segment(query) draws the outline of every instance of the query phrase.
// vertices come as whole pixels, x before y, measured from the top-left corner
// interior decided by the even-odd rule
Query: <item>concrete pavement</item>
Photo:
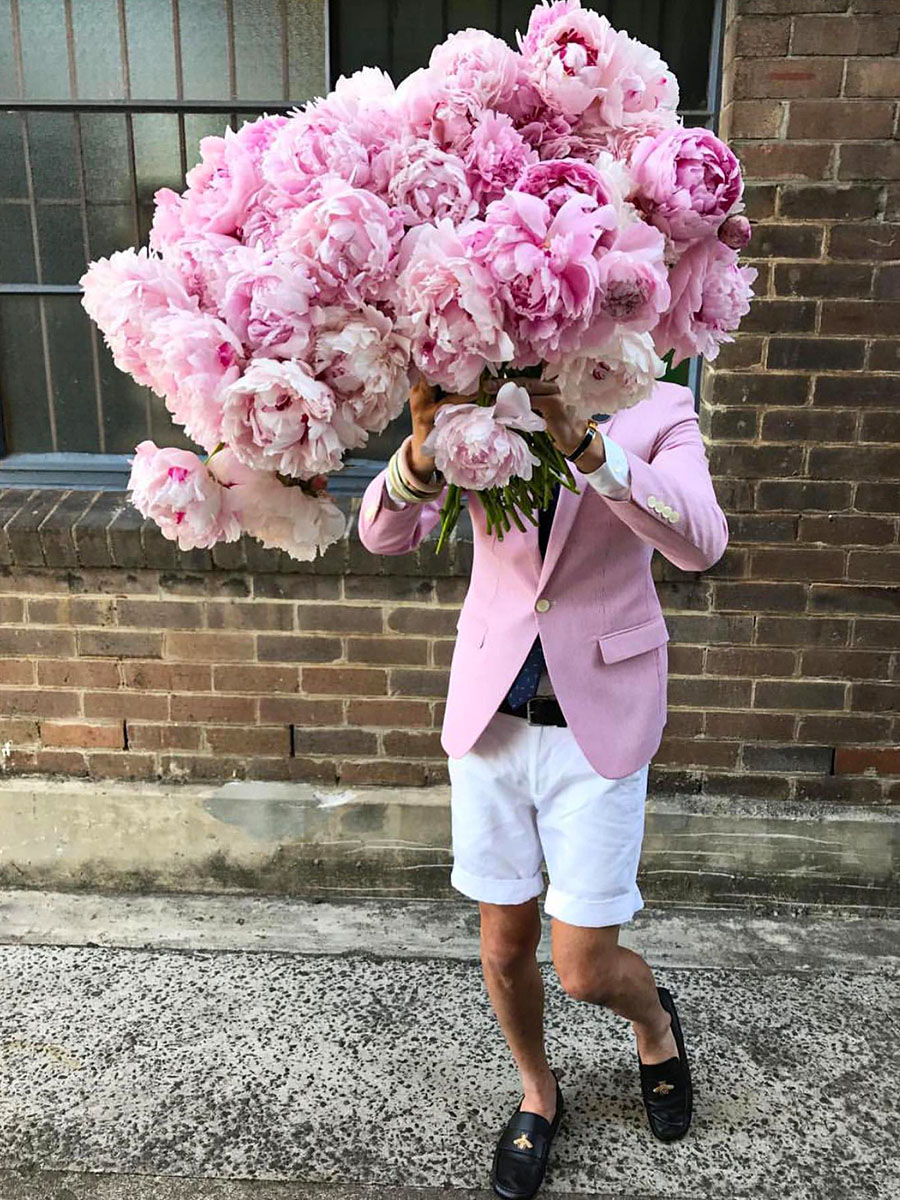
[[[447,902],[368,901],[347,905],[241,897],[107,897],[7,891],[0,903],[0,1200],[433,1200],[482,1196],[495,1135],[518,1098],[516,1079],[481,984],[472,910]],[[697,1105],[693,1134],[675,1147],[652,1141],[640,1103],[632,1039],[616,1017],[565,997],[546,964],[549,1044],[570,1108],[545,1185],[546,1194],[628,1200],[900,1196],[900,1165],[895,1136],[900,1055],[897,1050],[900,921],[818,914],[757,917],[732,910],[674,910],[641,913],[627,932],[678,998],[694,1068]]]

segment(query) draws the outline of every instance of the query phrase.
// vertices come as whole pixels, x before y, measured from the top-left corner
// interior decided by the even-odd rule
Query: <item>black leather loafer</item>
[[[552,1122],[538,1114],[517,1109],[509,1119],[496,1146],[491,1173],[491,1183],[495,1194],[507,1200],[528,1200],[536,1194],[542,1183],[552,1143],[559,1126],[564,1106],[562,1093],[557,1079],[556,1111]]]
[[[666,988],[658,987],[660,1002],[671,1016],[671,1026],[679,1055],[658,1064],[644,1065],[638,1056],[642,1096],[652,1133],[661,1141],[671,1142],[683,1137],[687,1132],[692,1118],[692,1082],[679,1017],[671,994]]]

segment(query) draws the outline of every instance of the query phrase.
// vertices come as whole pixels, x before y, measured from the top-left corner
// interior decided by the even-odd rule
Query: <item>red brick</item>
[[[900,643],[900,621],[894,620],[856,620],[854,624],[853,641],[854,645],[891,649],[895,649]]]
[[[383,618],[381,606],[360,604],[350,605],[324,604],[306,605],[302,604],[297,607],[297,625],[300,630],[338,633],[374,633],[383,631]]]
[[[163,637],[162,633],[107,629],[89,630],[82,629],[77,632],[78,654],[83,657],[147,658],[160,657],[162,653]]]
[[[15,684],[30,685],[34,683],[36,665],[34,661],[26,659],[21,660],[15,659],[0,659],[0,684]]]
[[[734,96],[738,98],[794,98],[839,96],[843,70],[843,63],[831,57],[811,57],[787,59],[777,58],[745,58],[735,63],[734,82]]]
[[[811,337],[771,338],[768,345],[767,365],[777,370],[859,370],[864,366],[866,346],[863,339]],[[851,329],[840,328],[841,320],[836,316],[832,322],[836,327],[823,332],[848,333],[869,332],[858,327]],[[851,305],[857,302],[832,302],[825,306],[826,311],[841,304]]]
[[[326,700],[292,697],[259,696],[260,722],[264,724],[275,723],[294,724],[299,726],[312,725],[334,725],[341,724],[343,720],[343,702],[339,700]]]
[[[376,756],[378,752],[378,738],[374,732],[345,727],[333,729],[323,728],[297,727],[294,735],[296,752],[301,755],[329,755],[338,757],[364,755]]]
[[[823,542],[832,545],[888,545],[897,539],[894,521],[882,518],[836,514],[827,516],[802,516],[800,522],[800,540],[805,543]]]
[[[791,28],[790,17],[770,16],[741,16],[736,20],[734,32],[734,53],[739,56],[774,56],[787,54]]]
[[[196,629],[202,618],[202,607],[200,603],[170,600],[163,601],[121,598],[118,603],[118,624],[123,627],[135,627],[139,629],[173,628]]]
[[[787,133],[788,139],[815,139],[832,138],[836,140],[856,140],[890,137],[893,131],[894,113],[893,104],[888,101],[869,100],[849,101],[842,99],[823,99],[807,100],[795,99],[791,101]]]
[[[42,656],[58,658],[75,655],[75,641],[74,634],[67,630],[35,627],[0,627],[0,655],[11,657]]]
[[[713,375],[710,401],[715,404],[754,405],[804,405],[810,396],[810,380],[807,376],[790,374],[780,375],[767,372],[756,375],[723,373]]]
[[[794,674],[796,663],[796,654],[793,650],[756,646],[749,647],[711,647],[707,653],[706,674],[713,676],[723,675],[756,678],[760,676],[789,676]]]
[[[849,0],[741,0],[741,11],[747,13],[784,14],[824,12],[842,12],[847,10]]]
[[[710,708],[749,708],[751,693],[751,680],[743,679],[670,676],[668,683],[668,693],[669,703],[675,706]]]
[[[380,696],[387,693],[387,674],[384,670],[371,668],[335,667],[304,667],[302,673],[302,689],[307,693],[355,696],[362,695]]]
[[[422,696],[438,698],[444,698],[447,690],[448,675],[446,671],[430,669],[410,670],[396,668],[391,670],[390,687],[390,694],[397,696]]]
[[[249,697],[208,696],[190,694],[186,695],[172,695],[171,700],[171,720],[198,723],[220,724],[224,723],[255,724],[257,710],[257,699]]]
[[[387,731],[383,736],[383,744],[385,753],[393,757],[426,758],[438,758],[446,756],[440,741],[441,735],[439,730],[410,732],[411,731]]]
[[[848,59],[844,91],[847,96],[877,97],[883,96],[893,100],[900,92],[900,61],[896,58],[884,58],[863,57]]]
[[[837,177],[842,180],[900,179],[900,146],[890,142],[873,142],[869,143],[852,143],[841,145]]]
[[[428,660],[429,643],[425,638],[401,637],[349,637],[347,645],[347,657],[351,663],[386,665],[426,664]]]
[[[756,640],[758,645],[780,645],[797,647],[808,646],[842,646],[847,644],[850,631],[850,621],[824,617],[790,616],[788,617],[759,617],[757,623],[757,636]]]
[[[134,688],[144,691],[184,692],[191,691],[206,692],[211,690],[212,670],[210,666],[203,664],[186,664],[151,662],[126,662],[121,663],[123,685],[127,688]]]
[[[257,641],[257,654],[260,662],[318,663],[339,661],[344,655],[340,638],[322,636],[290,634],[260,634]]]
[[[795,718],[793,714],[779,713],[726,711],[707,713],[706,729],[709,736],[717,738],[732,738],[739,741],[752,740],[790,740],[793,736]]]
[[[830,236],[830,256],[837,259],[857,259],[868,262],[875,260],[883,261],[900,259],[900,223],[868,223],[858,222],[853,224],[838,224],[833,227]]]
[[[857,408],[865,406],[880,407],[889,407],[896,402],[896,380],[888,377],[866,375],[861,373],[854,376],[852,396],[853,406]],[[813,401],[814,405],[846,407],[848,402],[847,379],[841,376],[819,376],[814,383]]]
[[[879,215],[881,205],[881,188],[876,186],[853,185],[840,186],[829,183],[814,185],[782,185],[779,189],[779,212],[782,217],[799,220],[825,220],[870,219]]]
[[[805,441],[844,442],[852,438],[856,428],[857,418],[855,411],[825,411],[806,408],[780,409],[774,408],[763,414],[761,433],[762,442],[780,442],[797,443]]]
[[[166,720],[169,714],[169,697],[165,695],[149,695],[145,693],[120,691],[85,693],[83,706],[86,717],[131,719]]]
[[[421,701],[393,699],[373,700],[354,700],[349,701],[347,709],[347,720],[350,725],[397,728],[428,727],[432,724],[430,705]]]
[[[860,17],[848,15],[798,15],[794,21],[791,43],[791,55],[805,54],[845,56],[891,54],[896,51],[900,37],[900,17],[888,15],[883,17],[873,16]]]
[[[253,635],[248,633],[220,632],[193,632],[187,633],[167,632],[165,636],[165,657],[171,659],[198,660],[202,663],[252,661],[255,657],[255,640]]]
[[[823,334],[873,335],[894,333],[900,326],[900,301],[835,300],[823,306],[821,330]],[[823,363],[823,369],[828,370],[830,366],[827,360]]]
[[[900,339],[882,339],[871,343],[867,365],[870,370],[879,371],[888,371],[894,373],[900,371]]]
[[[808,469],[810,474],[818,478],[857,479],[862,477],[879,478],[897,478],[900,467],[900,459],[895,448],[864,445],[843,447],[825,447],[813,446],[809,453]]]
[[[89,752],[86,756],[88,772],[92,778],[99,779],[117,778],[124,779],[147,779],[155,776],[155,757],[151,754],[141,754],[130,751],[117,754],[106,752]]]
[[[238,629],[266,631],[271,630],[291,630],[294,626],[294,609],[292,604],[267,603],[258,599],[248,602],[226,601],[209,601],[204,606],[207,627],[211,629]]]
[[[655,764],[664,765],[732,767],[737,766],[740,744],[735,742],[719,742],[704,738],[679,739],[666,735],[663,739],[662,743],[654,759]]]
[[[299,668],[295,666],[277,666],[257,664],[243,664],[234,666],[224,665],[216,665],[213,669],[213,685],[216,691],[227,692],[250,693],[257,692],[268,695],[272,693],[296,693],[299,689]]]
[[[146,723],[139,721],[128,721],[127,728],[129,750],[152,751],[187,750],[196,750],[200,748],[202,740],[202,731],[201,727],[176,724],[156,724]]]
[[[231,753],[242,756],[287,756],[290,751],[290,741],[287,727],[270,727],[242,728],[206,726],[205,735],[211,750],[216,754]]]
[[[802,179],[814,181],[832,177],[834,164],[834,148],[833,144],[807,142],[800,144],[783,141],[756,141],[736,140],[733,149],[741,161],[743,170],[748,174],[760,179]]]
[[[829,262],[811,263],[780,263],[775,266],[775,290],[780,294],[801,297],[829,297],[865,298],[871,295],[874,269],[871,265],[851,262],[833,263]]]
[[[893,584],[900,583],[900,548],[896,548],[892,552],[857,550],[850,551],[847,572],[847,579]]]
[[[424,786],[429,780],[428,770],[424,764],[407,761],[391,761],[383,759],[377,759],[358,762],[343,762],[339,764],[340,782],[344,784],[378,785],[385,786]]]
[[[752,553],[751,575],[754,579],[771,580],[837,581],[843,578],[845,557],[841,549],[799,547],[755,548]]]
[[[877,682],[861,682],[852,684],[851,691],[850,708],[857,712],[875,712],[880,713],[897,712],[900,701],[900,685]]]
[[[839,746],[835,753],[834,769],[836,774],[862,774],[893,775],[900,774],[900,747],[855,747]]]
[[[37,665],[37,681],[41,686],[56,687],[69,687],[95,689],[102,688],[117,688],[119,684],[119,672],[117,664],[113,662],[97,660],[88,661],[74,659],[73,660],[40,660]]]
[[[55,598],[29,599],[28,604],[29,621],[34,624],[55,624],[87,626],[107,626],[115,624],[116,616],[116,602],[114,598],[53,597]]]
[[[801,674],[808,677],[833,677],[843,679],[889,679],[891,674],[891,658],[889,652],[841,649],[810,649],[802,652]]]
[[[54,774],[63,774],[69,776],[81,776],[89,773],[85,753],[76,750],[53,748],[37,750],[34,757],[34,766],[38,771]]]
[[[763,680],[756,683],[753,703],[755,708],[783,709],[802,711],[809,709],[844,709],[847,687],[841,682],[825,682],[806,680],[785,680],[781,681]]]
[[[38,744],[40,740],[40,731],[38,723],[33,720],[16,720],[0,719],[0,743],[8,743],[14,746],[33,745]]]
[[[890,724],[889,719],[876,717],[871,714],[861,715],[835,714],[816,714],[809,716],[801,716],[799,726],[798,739],[802,741],[812,741],[834,745],[844,742],[875,741],[883,741],[888,736]]]
[[[121,722],[115,724],[85,723],[63,723],[41,722],[41,737],[45,746],[122,749],[124,742],[123,726]]]
[[[55,717],[69,717],[81,715],[81,697],[77,693],[52,690],[28,689],[0,689],[0,711],[8,716],[27,715],[50,718]]]
[[[773,139],[780,135],[787,109],[787,102],[783,100],[759,99],[736,100],[730,107],[729,113],[730,123],[729,138],[746,139]]]
[[[18,597],[10,596],[0,596],[0,624],[19,624],[23,622],[25,609],[23,600]]]

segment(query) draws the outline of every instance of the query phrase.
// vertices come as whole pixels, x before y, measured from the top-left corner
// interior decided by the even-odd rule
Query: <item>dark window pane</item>
[[[34,296],[0,296],[0,384],[2,391],[5,441],[7,453],[42,452],[54,449],[47,402],[45,370],[38,301]]]
[[[394,32],[392,62],[392,75],[397,80],[404,78],[428,59],[431,47],[444,39],[445,31],[441,4],[424,4],[419,0],[394,0]]]
[[[151,398],[148,389],[138,385],[131,377],[118,370],[114,363],[110,352],[98,334],[98,348],[102,401],[102,414],[106,453],[130,453],[136,444],[148,436],[148,409]]]
[[[287,6],[287,29],[289,72],[289,103],[299,103],[323,94],[327,90],[326,79],[326,49],[325,24],[322,18],[323,0],[293,0]]]
[[[718,53],[718,48],[711,45],[715,10],[715,0],[694,0],[690,21],[686,20],[678,5],[673,11],[664,5],[662,41],[668,50],[664,56],[679,79],[681,91],[680,104],[682,109],[708,109],[715,101],[708,93],[711,53]]]
[[[497,5],[487,0],[448,0],[447,9],[447,17],[448,27],[451,31],[469,28],[483,28],[493,33],[497,33],[496,13]]]
[[[134,141],[138,196],[143,201],[152,199],[156,190],[162,187],[181,188],[182,184],[177,114],[135,114],[133,118]],[[224,118],[219,117],[219,126],[224,125]]]
[[[228,40],[228,26],[224,0],[190,0],[189,4],[180,5],[181,23],[180,27],[185,97],[189,99],[229,99],[231,94],[227,48]]]
[[[90,453],[102,451],[98,430],[90,322],[77,296],[47,296],[42,299],[47,327],[53,398],[56,417],[57,451]]]
[[[332,79],[336,80],[341,75],[348,75],[365,65],[380,66],[389,71],[392,67],[391,5],[388,0],[337,0],[331,7]]]
[[[11,18],[11,0],[0,0],[0,97],[9,98],[18,98],[20,94],[19,82],[16,69]]]
[[[50,284],[75,284],[85,270],[86,254],[80,206],[66,204],[61,205],[38,205],[37,216],[42,282]]]
[[[121,59],[121,37],[117,0],[72,0],[72,19],[78,97],[85,99],[108,99],[125,97],[124,76]]]
[[[234,27],[236,66],[236,95],[245,100],[284,100],[281,5],[280,0],[252,0],[254,2],[234,5]]]
[[[200,161],[200,141],[207,136],[222,136],[229,121],[229,117],[226,112],[215,113],[185,114],[184,119],[187,170]]]
[[[126,116],[120,113],[113,114],[86,112],[79,115],[81,131],[82,159],[86,195],[89,202],[100,203],[125,203],[131,201],[130,156],[128,144]]]
[[[90,260],[108,256],[115,251],[125,249],[135,244],[138,239],[132,210],[130,206],[118,205],[88,205],[87,216]]]
[[[18,113],[0,113],[0,195],[3,199],[22,198],[27,197],[27,185],[25,171],[22,118]]]
[[[170,99],[177,96],[172,0],[126,0],[126,18],[131,96],[138,99]]]
[[[27,116],[29,147],[35,194],[38,199],[73,199],[79,195],[75,134],[75,119],[73,113],[33,112]]]
[[[31,216],[29,206],[22,204],[0,204],[0,227],[3,231],[0,237],[0,281],[7,283],[34,283],[37,278],[34,260]]]
[[[162,399],[151,393],[150,398],[150,424],[149,435],[159,446],[169,446],[203,452],[199,447],[188,438],[181,427],[174,425]]]
[[[22,36],[22,46],[25,92],[25,97],[39,99],[62,99],[70,97],[69,71],[66,40],[65,7],[62,0],[28,0],[25,4],[20,1],[19,8]]]

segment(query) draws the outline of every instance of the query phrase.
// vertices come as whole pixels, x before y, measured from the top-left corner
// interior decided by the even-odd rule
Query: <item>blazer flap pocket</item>
[[[604,634],[597,635],[603,661],[609,663],[620,661],[660,646],[669,640],[669,634],[663,615],[659,614],[646,621],[634,626]]]

